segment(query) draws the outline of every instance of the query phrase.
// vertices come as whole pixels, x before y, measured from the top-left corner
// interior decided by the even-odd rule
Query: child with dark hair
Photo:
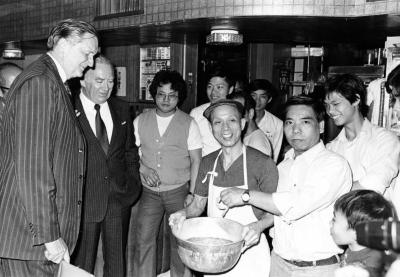
[[[386,220],[394,216],[394,211],[390,203],[380,194],[370,190],[354,190],[343,195],[335,202],[334,209],[334,216],[331,227],[331,234],[335,242],[339,245],[346,245],[348,248],[343,255],[342,266],[353,265],[362,267],[368,272],[370,277],[375,277],[379,276],[383,268],[383,254],[381,251],[368,248],[359,244],[358,245],[355,227],[357,224],[375,220]]]
[[[156,239],[164,213],[168,215],[184,208],[184,204],[192,201],[195,182],[201,158],[202,143],[200,139],[200,132],[197,124],[194,119],[177,107],[179,102],[183,101],[186,94],[186,84],[181,75],[175,71],[167,71],[163,70],[156,74],[150,86],[150,92],[156,105],[155,109],[150,109],[135,118],[134,124],[136,143],[140,150],[140,172],[143,189],[138,208],[137,227],[135,235],[134,276],[156,276]],[[170,264],[171,276],[184,276],[185,268],[178,255],[176,242],[171,233],[168,233],[171,243]]]

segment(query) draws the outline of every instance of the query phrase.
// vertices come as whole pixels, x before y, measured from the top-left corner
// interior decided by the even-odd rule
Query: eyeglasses
[[[161,93],[157,93],[156,96],[157,98],[162,99],[176,100],[178,99],[178,95],[176,94],[169,94]]]

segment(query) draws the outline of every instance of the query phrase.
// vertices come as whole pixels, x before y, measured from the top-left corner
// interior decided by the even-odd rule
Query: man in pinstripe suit
[[[138,150],[135,144],[132,121],[127,103],[110,96],[114,85],[114,71],[111,62],[102,55],[95,58],[95,65],[93,69],[88,69],[81,81],[81,92],[75,103],[79,121],[87,141],[87,170],[85,186],[81,231],[76,249],[72,257],[72,263],[92,273],[94,272],[100,233],[102,237],[104,264],[103,277],[125,277],[125,256],[130,215],[130,206],[139,196],[141,185],[139,178],[139,159]],[[99,125],[106,129],[102,133]]]
[[[69,261],[69,254],[73,251],[78,237],[85,166],[85,141],[78,124],[68,91],[64,85],[65,80],[75,77],[81,77],[86,66],[93,66],[93,57],[98,51],[97,31],[88,23],[75,20],[65,20],[60,22],[51,30],[47,44],[49,51],[34,62],[16,78],[5,100],[6,104],[0,129],[0,276],[53,276],[61,260]]]

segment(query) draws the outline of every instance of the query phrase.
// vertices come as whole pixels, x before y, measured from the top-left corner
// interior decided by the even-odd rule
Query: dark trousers
[[[22,260],[8,259],[0,258],[0,277],[31,277],[35,276],[46,277],[52,277],[56,275],[59,265],[54,263],[50,261],[32,261]]]
[[[156,250],[157,252],[156,240],[164,213],[166,213],[168,219],[170,214],[184,208],[184,200],[188,193],[188,186],[185,185],[173,190],[160,192],[155,192],[143,187],[142,195],[139,204],[136,224],[137,228],[135,236],[134,263],[133,267],[134,277],[156,277]],[[185,268],[178,255],[177,250],[176,241],[171,233],[171,229],[168,227],[171,247],[170,261],[171,259],[170,269],[171,277],[180,277],[184,276]]]
[[[110,203],[103,221],[99,222],[83,222],[81,226],[81,231],[77,246],[72,256],[71,263],[91,273],[94,273],[100,234],[101,234],[102,238],[104,264],[103,275],[105,277],[125,277],[126,267],[126,249],[130,215],[130,209],[122,209],[118,207],[109,207],[112,205],[120,205]]]

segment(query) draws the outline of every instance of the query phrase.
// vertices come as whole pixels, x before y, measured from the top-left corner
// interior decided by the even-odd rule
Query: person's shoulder
[[[323,150],[319,152],[314,161],[314,163],[315,163],[322,167],[324,166],[331,167],[336,165],[337,166],[345,167],[349,166],[347,161],[344,157],[337,153],[329,149],[325,148]]]
[[[203,157],[202,158],[202,163],[206,163],[210,162],[214,163],[215,160],[219,153],[220,149],[219,149],[215,151],[210,153],[207,155]]]
[[[203,104],[199,106],[192,109],[190,113],[190,116],[194,117],[196,119],[198,117],[203,117],[203,113],[207,108],[210,104],[211,103],[207,103]]]
[[[271,157],[270,157],[262,152],[250,146],[246,146],[247,158],[249,161],[250,162],[254,162],[254,164],[260,164],[261,166],[265,166],[265,162],[270,162],[274,163],[274,162]]]
[[[371,137],[370,139],[377,143],[381,143],[384,141],[391,141],[391,142],[399,144],[400,143],[395,133],[385,128],[371,124]]]
[[[269,121],[273,122],[274,125],[281,126],[283,125],[283,121],[279,118],[273,114],[268,111],[265,111],[265,115],[268,119]]]

